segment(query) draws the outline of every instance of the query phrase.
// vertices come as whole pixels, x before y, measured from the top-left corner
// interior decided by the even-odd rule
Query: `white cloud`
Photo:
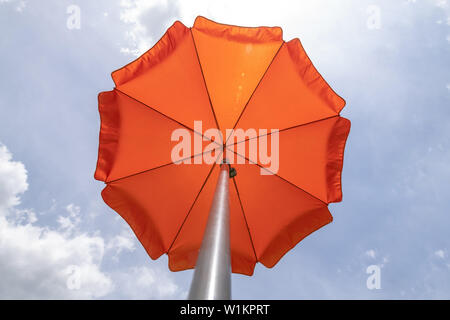
[[[443,259],[445,258],[445,254],[444,250],[440,249],[434,252],[435,256],[437,256],[439,258]]]
[[[0,5],[3,4],[13,4],[17,3],[17,5],[15,7],[15,11],[19,12],[20,14],[25,9],[27,5],[26,1],[20,0],[22,1],[12,0],[0,0]]]
[[[15,9],[17,12],[21,12],[25,9],[26,5],[26,2],[24,1],[19,1],[19,2]]]
[[[447,6],[447,1],[445,0],[435,0],[435,5],[438,7],[442,8],[446,8]]]
[[[120,272],[114,276],[120,286],[122,297],[129,299],[185,299],[187,295],[187,292],[183,291],[173,280],[171,276],[167,271],[160,267],[131,267],[126,273]]]
[[[16,207],[20,202],[19,195],[27,189],[27,174],[23,164],[12,160],[12,155],[4,145],[0,145],[0,272],[1,276],[0,287],[0,298],[5,299],[87,299],[119,296],[123,298],[171,298],[180,296],[181,291],[167,270],[155,268],[135,267],[113,272],[105,272],[102,267],[108,252],[114,253],[113,259],[117,259],[119,254],[126,250],[131,251],[135,249],[133,236],[130,231],[122,233],[107,241],[97,233],[94,236],[81,231],[81,208],[72,203],[64,207],[64,214],[57,216],[58,227],[54,228],[38,225],[39,221],[32,209],[20,209]]]
[[[103,296],[113,289],[112,280],[100,270],[100,264],[103,258],[104,250],[104,241],[101,237],[82,234],[73,237],[68,233],[36,225],[37,220],[36,215],[31,209],[21,209],[15,208],[20,202],[19,195],[27,190],[27,173],[23,164],[12,160],[12,155],[5,146],[0,145],[0,206],[1,210],[0,221],[0,273],[2,277],[0,284],[0,298],[28,298],[32,299],[63,298],[94,298]],[[59,220],[64,230],[76,227],[73,219],[79,215],[79,208],[70,204],[67,208],[68,216],[60,216]],[[67,286],[67,282],[70,276],[67,272],[67,268],[72,265],[78,266],[77,271],[80,278],[80,289],[71,291]]]
[[[365,251],[365,255],[372,260],[375,259],[379,260],[378,264],[382,269],[389,261],[389,257],[385,255],[385,256],[380,257],[374,249],[370,249]]]
[[[152,21],[155,16],[151,14],[149,17],[149,12],[153,11],[157,13],[170,10],[171,4],[165,0],[139,0],[135,1],[127,0],[122,0],[120,4],[122,9],[120,13],[120,20],[125,23],[130,25],[130,30],[126,32],[125,37],[127,41],[127,46],[121,48],[121,53],[137,56],[141,55],[151,47],[158,38],[154,37],[148,27],[149,25],[156,26],[162,21]],[[174,21],[170,21],[170,17],[167,17],[167,22],[161,27],[166,28]],[[162,33],[156,36],[162,36]]]
[[[368,250],[365,252],[367,256],[374,259],[376,256],[376,254],[374,250],[373,249],[369,249],[371,250]]]
[[[9,221],[4,217],[0,217],[0,267],[2,278],[0,285],[0,297],[4,298],[35,299],[65,299],[76,298],[87,299],[101,297],[113,290],[112,280],[100,270],[100,264],[103,257],[104,247],[104,242],[102,238],[89,236],[84,234],[74,237],[70,237],[57,231],[37,226],[31,223],[18,224],[13,221]],[[67,268],[73,265],[79,267],[80,286],[79,290],[70,290],[66,285],[71,276],[67,272]]]
[[[59,225],[59,229],[65,232],[66,233],[70,234],[75,231],[81,221],[80,214],[80,207],[73,204],[69,204],[65,208],[68,214],[67,216],[58,216],[57,221]]]
[[[1,179],[0,188],[0,215],[1,215],[6,213],[5,209],[18,205],[20,201],[19,195],[23,193],[28,189],[27,176],[27,172],[24,166],[21,162],[12,161],[12,155],[4,145],[0,144],[0,175]]]
[[[130,229],[126,229],[121,232],[121,234],[115,236],[108,241],[106,247],[107,250],[111,250],[114,254],[112,258],[116,261],[118,261],[118,255],[124,251],[133,251],[136,249],[135,244],[134,236]]]
[[[14,221],[18,224],[31,224],[37,221],[37,218],[35,212],[29,209],[17,209],[10,212],[13,216],[13,221]]]

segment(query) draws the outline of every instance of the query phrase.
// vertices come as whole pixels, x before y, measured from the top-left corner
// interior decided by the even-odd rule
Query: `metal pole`
[[[214,300],[218,299],[227,300],[231,299],[231,267],[229,217],[229,165],[221,164],[220,173],[210,211],[201,246],[197,260],[193,278],[188,298],[192,300]]]

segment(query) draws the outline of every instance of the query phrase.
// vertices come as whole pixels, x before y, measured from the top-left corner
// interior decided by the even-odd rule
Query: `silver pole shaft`
[[[214,196],[197,261],[188,299],[195,300],[227,300],[231,299],[231,269],[229,213],[229,173],[227,164],[222,164],[218,181],[216,187]]]

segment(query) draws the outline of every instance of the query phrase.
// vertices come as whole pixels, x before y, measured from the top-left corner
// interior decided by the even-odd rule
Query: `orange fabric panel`
[[[99,95],[99,108],[102,119],[98,165],[95,176],[98,180],[109,181],[121,178],[160,166],[171,163],[171,149],[179,142],[171,141],[172,132],[177,129],[188,130],[192,137],[191,142],[191,155],[195,154],[193,139],[196,134],[172,120],[116,90],[108,92],[104,92]],[[202,140],[203,148],[211,142]]]
[[[304,51],[298,39],[295,39],[283,45],[254,94],[236,127],[244,129],[253,128],[278,129],[280,130],[337,115],[345,103],[328,85],[316,70]]]
[[[208,90],[219,126],[225,138],[225,129],[232,129],[243,109],[282,43],[281,28],[248,28],[219,24],[200,17],[195,22],[192,31],[200,62]]]
[[[193,207],[188,217],[172,247],[168,252],[169,260],[169,266],[172,271],[177,271],[194,268],[202,240],[213,198],[216,185],[220,170],[220,166],[216,165]],[[232,272],[247,275],[252,275],[256,261],[250,237],[233,180],[230,180],[230,238],[231,256]]]
[[[164,36],[160,39],[156,45],[132,63],[114,72],[112,76],[117,88],[121,91],[192,129],[195,120],[202,120],[204,128],[216,128],[216,125],[204,82],[190,29],[185,27],[182,23],[177,21],[169,28]]]
[[[269,168],[270,164],[262,164],[258,154],[257,164],[276,174],[326,203],[342,201],[341,174],[342,169],[345,143],[350,129],[350,121],[344,118],[336,116],[328,119],[302,125],[279,132],[279,167],[277,173]],[[260,138],[245,141],[228,147],[229,151],[233,151],[248,160],[257,160],[249,158],[250,143],[267,144],[267,149],[272,151],[271,134],[266,136],[266,142]],[[243,143],[245,154],[241,154],[239,148]],[[232,161],[237,162],[236,154]]]
[[[294,67],[302,77],[305,83],[313,93],[321,98],[326,105],[338,113],[342,110],[345,105],[346,101],[334,91],[319,73],[312,63],[304,49],[299,39],[296,38],[286,43],[286,46],[295,65]]]
[[[195,202],[180,231],[172,246],[168,252],[169,260],[169,268],[173,271],[179,271],[194,268],[196,262],[202,239],[213,197],[218,177],[219,172],[216,165]]]
[[[332,221],[332,217],[329,212],[326,204],[274,175],[260,175],[260,168],[256,165],[246,164],[244,165],[235,165],[238,173],[235,179],[249,227],[259,262],[263,263],[267,267],[273,267],[285,253],[295,246],[298,242],[311,233]]]
[[[179,165],[171,164],[150,171],[109,183],[102,192],[103,199],[110,207],[121,215],[130,226],[152,259],[156,259],[168,250],[194,201],[213,165],[200,164],[196,165],[181,164]]]

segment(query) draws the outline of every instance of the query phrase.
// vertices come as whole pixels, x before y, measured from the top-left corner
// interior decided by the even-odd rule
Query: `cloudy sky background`
[[[97,155],[99,123],[96,94],[114,87],[109,73],[130,61],[153,45],[177,18],[190,27],[198,14],[220,22],[249,26],[266,25],[283,27],[285,41],[297,36],[318,70],[348,105],[341,114],[352,121],[352,129],[347,143],[343,174],[343,203],[329,205],[335,221],[305,239],[270,270],[258,264],[253,277],[233,275],[233,298],[238,299],[423,299],[450,298],[450,74],[449,46],[450,42],[450,3],[444,0],[352,1],[209,1],[34,1],[0,0],[0,271],[0,298],[73,298],[182,299],[186,297],[193,271],[168,272],[166,255],[154,262],[149,258],[124,221],[103,203],[100,196],[103,184],[93,179]],[[375,264],[381,268],[381,289],[368,290],[366,268]],[[80,29],[70,29],[73,7],[80,9]]]

